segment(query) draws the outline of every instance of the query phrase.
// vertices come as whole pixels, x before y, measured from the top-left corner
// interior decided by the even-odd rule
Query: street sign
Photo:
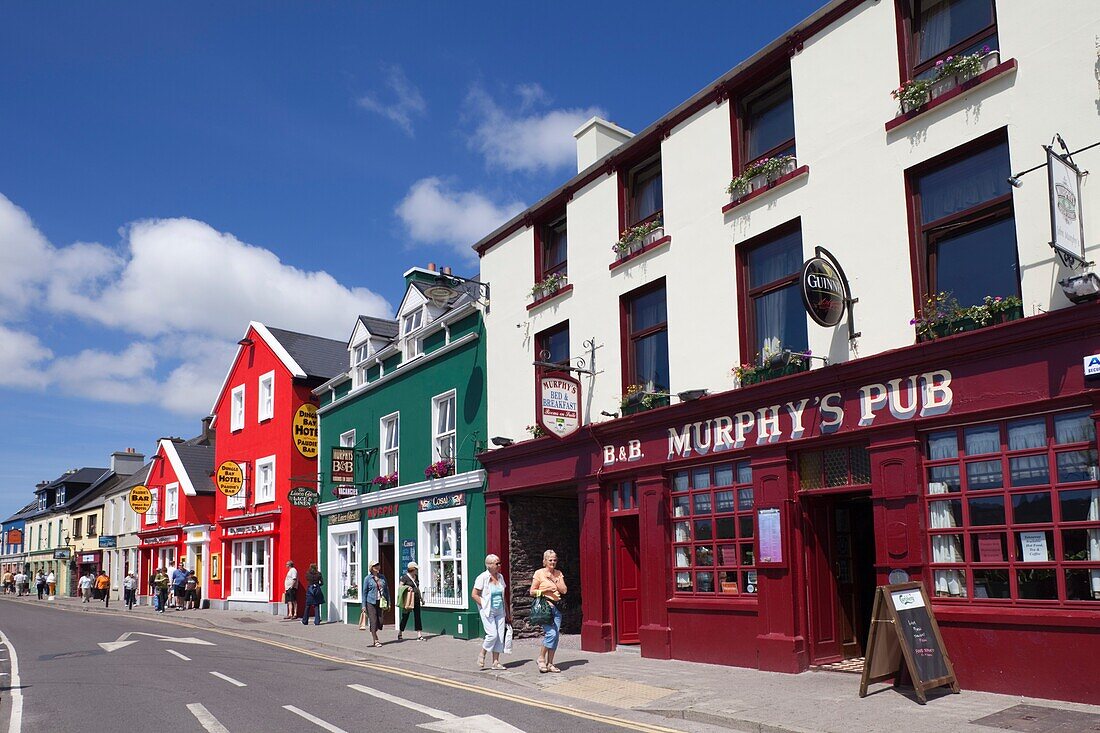
[[[218,468],[216,473],[215,480],[217,487],[225,496],[230,497],[235,496],[243,489],[244,475],[241,467],[238,463],[228,460],[221,463]]]
[[[316,490],[306,487],[298,487],[290,490],[288,494],[288,501],[293,506],[307,508],[318,504],[319,500],[319,495]]]
[[[130,491],[128,497],[128,502],[133,511],[138,514],[144,514],[149,511],[152,504],[152,496],[150,491],[145,485],[136,485]]]

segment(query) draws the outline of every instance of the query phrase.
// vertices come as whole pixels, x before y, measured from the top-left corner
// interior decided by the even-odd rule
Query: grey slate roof
[[[127,490],[135,486],[145,484],[153,462],[150,461],[145,464],[133,474],[128,476],[122,476],[120,483],[113,487],[116,490]]]
[[[2,521],[5,523],[22,519],[35,513],[38,505],[37,500],[34,500],[20,509],[15,514]]]
[[[326,380],[347,370],[348,364],[347,346],[346,342],[270,327],[266,328],[279,342],[306,373],[308,377],[319,377]]]
[[[396,320],[391,320],[361,315],[357,318],[368,330],[373,336],[390,340],[395,339],[399,332],[399,326]]]
[[[211,475],[214,471],[215,451],[214,446],[192,445],[187,442],[175,443],[174,446],[186,472],[198,494],[212,494],[216,490]]]
[[[55,488],[64,485],[68,486],[76,484],[82,484],[89,485],[93,484],[102,478],[110,470],[106,468],[100,468],[84,467],[72,473],[67,473],[50,482],[48,486],[43,488]]]

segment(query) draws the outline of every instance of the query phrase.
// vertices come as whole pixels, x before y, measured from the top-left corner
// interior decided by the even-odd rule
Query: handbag
[[[416,594],[414,590],[410,588],[408,588],[402,599],[402,606],[403,610],[408,611],[414,610],[416,605]]]
[[[536,597],[531,607],[528,619],[530,624],[539,625],[549,625],[553,623],[553,614],[551,602],[540,595]]]
[[[379,593],[379,603],[378,603],[380,611],[385,611],[389,609],[390,605],[388,600],[385,595]]]
[[[513,652],[513,628],[511,624],[506,624],[503,643],[503,653],[510,654]]]

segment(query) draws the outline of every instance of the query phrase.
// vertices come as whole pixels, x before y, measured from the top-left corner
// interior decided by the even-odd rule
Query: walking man
[[[135,600],[137,583],[137,579],[133,573],[128,573],[123,581],[124,599],[128,610],[132,610]]]
[[[46,575],[40,570],[36,576],[36,587],[38,600],[43,600],[46,595]]]
[[[47,575],[47,581],[49,597],[51,599],[55,598],[56,592],[56,577],[55,572],[51,570]]]
[[[283,620],[289,620],[297,617],[298,609],[298,572],[294,565],[293,561],[289,560],[286,562],[287,572],[284,581],[284,600],[287,606],[287,614]]]
[[[14,591],[14,575],[9,569],[3,573],[2,581],[3,583],[3,590],[5,594],[12,594]]]
[[[170,583],[170,579],[162,566],[157,571],[153,579],[153,585],[155,589],[158,613],[164,613],[165,607],[167,603],[168,589]]]
[[[17,597],[23,595],[24,590],[24,586],[26,582],[26,574],[21,570],[14,575],[15,589]]]
[[[184,563],[180,562],[176,570],[171,575],[171,581],[173,588],[174,602],[176,610],[182,610],[185,608],[186,586],[188,575]]]
[[[82,598],[82,603],[89,603],[92,598],[94,582],[91,571],[80,577],[78,585]]]

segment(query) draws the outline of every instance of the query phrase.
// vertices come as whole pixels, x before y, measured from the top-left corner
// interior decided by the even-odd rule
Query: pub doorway
[[[810,665],[819,666],[863,657],[869,630],[876,579],[874,562],[875,540],[871,500],[868,494],[839,493],[802,498],[807,547],[805,551]]]
[[[548,549],[554,549],[559,559],[558,567],[565,575],[568,592],[559,607],[562,613],[561,633],[565,635],[580,634],[582,622],[581,566],[583,562],[600,562],[598,558],[580,558],[580,524],[576,489],[571,487],[541,489],[537,492],[525,493],[509,497],[509,590],[513,611],[515,634],[517,638],[542,635],[542,628],[528,624],[527,619],[533,599],[528,595],[534,571],[543,566],[543,553]]]

